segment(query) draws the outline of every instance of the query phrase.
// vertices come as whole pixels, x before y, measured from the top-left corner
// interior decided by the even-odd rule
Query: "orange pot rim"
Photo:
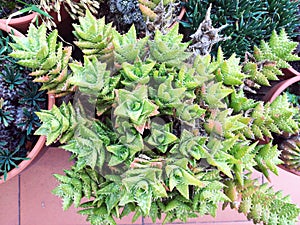
[[[34,19],[37,14],[38,16],[38,13],[34,12],[31,13],[27,15],[14,18],[8,19],[0,19],[0,23],[3,23],[10,26],[15,26],[16,24],[25,23],[29,23]]]
[[[13,33],[16,36],[21,37],[25,37],[24,34],[23,34],[14,28],[1,21],[0,22],[0,30],[7,32],[9,34]]]
[[[290,68],[282,69],[282,71],[290,77],[292,77],[285,80],[281,81],[277,84],[272,87],[266,94],[263,99],[266,102],[272,102],[282,93],[290,86],[295,83],[299,81],[300,81],[300,73],[291,67]]]
[[[38,13],[34,12],[31,13],[20,17],[5,19],[0,19],[0,23],[2,23],[8,26],[12,27],[17,30],[24,34],[26,33],[28,28],[30,24],[38,15]]]

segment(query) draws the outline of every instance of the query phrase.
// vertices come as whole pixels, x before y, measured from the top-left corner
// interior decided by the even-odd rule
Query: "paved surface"
[[[85,217],[77,214],[76,209],[72,208],[67,211],[63,211],[61,205],[61,200],[52,194],[51,190],[55,188],[58,183],[52,175],[53,173],[63,173],[63,169],[67,169],[73,164],[69,160],[70,153],[58,148],[47,148],[46,146],[38,157],[23,173],[4,184],[0,185],[0,225],[90,225],[85,221]],[[280,173],[279,177],[275,176],[271,176],[272,184],[276,190],[282,189],[285,195],[290,194],[293,202],[300,206],[300,177],[291,174],[279,169]],[[248,221],[244,216],[232,210],[228,209],[224,211],[220,209],[217,214],[216,219],[210,216],[206,216],[188,221],[186,224],[197,224],[242,225],[250,225],[253,223]],[[153,224],[150,219],[139,219],[135,224],[148,225]],[[118,224],[131,224],[131,217],[129,216],[118,221]],[[179,222],[175,224],[184,224]]]

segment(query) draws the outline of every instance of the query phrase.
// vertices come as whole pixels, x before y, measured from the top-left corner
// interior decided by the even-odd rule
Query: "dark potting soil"
[[[289,62],[289,63],[293,68],[299,72],[300,72],[300,61],[292,61],[294,62]]]

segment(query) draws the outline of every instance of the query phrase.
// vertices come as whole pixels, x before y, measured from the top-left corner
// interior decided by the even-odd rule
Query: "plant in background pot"
[[[244,57],[245,52],[251,52],[252,46],[259,45],[259,41],[269,39],[273,30],[280,31],[283,27],[291,38],[300,35],[296,32],[296,29],[299,25],[298,1],[282,0],[277,1],[273,0],[254,0],[250,1],[244,0],[225,1],[221,0],[190,0],[185,3],[186,13],[186,18],[180,23],[193,33],[196,31],[201,21],[204,19],[206,10],[209,4],[213,4],[211,16],[212,16],[212,26],[219,27],[226,24],[229,26],[224,31],[225,36],[231,37],[232,38],[221,44],[225,54],[228,58],[231,54],[235,53],[240,57]],[[219,44],[212,50],[215,56]]]
[[[78,16],[83,15],[85,10],[88,9],[95,13],[99,7],[99,0],[92,0],[88,1],[82,0],[70,0],[66,1],[60,0],[17,0],[15,1],[8,1],[1,3],[1,7],[0,18],[2,13],[4,15],[8,18],[4,19],[0,19],[0,23],[5,23],[3,24],[9,25],[23,33],[26,33],[30,23],[39,18],[39,21],[46,24],[48,29],[51,30],[54,28],[58,29],[62,38],[67,41],[71,41],[73,39],[70,37],[71,33],[69,27],[71,27],[72,20],[78,19]]]
[[[41,109],[47,109],[46,104],[47,96],[45,92],[38,90],[40,85],[33,83],[29,76],[30,71],[24,67],[18,65],[14,59],[8,55],[12,50],[9,44],[12,41],[8,34],[0,31],[0,108],[0,184],[21,172],[26,167],[42,148],[45,142],[45,137],[34,136],[34,131],[41,125],[35,112]]]
[[[35,11],[40,11],[38,12],[42,13],[37,7],[33,7],[34,5],[34,1],[32,0],[16,1],[7,1],[1,0],[0,3],[0,23],[11,26],[12,27],[25,34],[30,24],[37,14]]]
[[[163,1],[164,0],[157,1],[154,0],[149,2],[147,1],[139,0],[139,7],[144,16],[146,23],[146,36],[148,32],[149,33],[153,33],[155,30],[159,30],[163,33],[167,33],[168,29],[171,27],[183,17],[185,12],[185,8],[183,7],[182,6],[182,1],[171,0],[167,0]]]
[[[45,23],[47,27],[51,29],[51,28],[56,27],[58,23],[62,22],[63,19],[66,19],[67,15],[71,17],[74,20],[78,19],[79,16],[83,16],[85,12],[86,9],[89,9],[92,13],[96,13],[99,8],[99,2],[101,1],[95,0],[88,0],[90,1],[82,0],[70,0],[66,1],[62,0],[34,0],[38,3],[35,4],[42,10],[46,12],[50,15],[52,16],[52,18],[46,17],[42,17],[43,23]],[[65,24],[65,28],[67,28],[66,26]]]
[[[43,87],[58,94],[67,91],[76,91],[73,101],[37,113],[43,124],[35,133],[47,136],[47,145],[59,141],[64,149],[72,153],[76,161],[72,168],[64,171],[65,175],[54,175],[60,183],[52,192],[62,198],[65,211],[73,204],[93,224],[116,224],[115,220],[134,211],[133,222],[141,216],[149,216],[154,222],[164,216],[163,223],[172,222],[178,219],[185,221],[190,218],[208,214],[215,216],[218,205],[223,202],[224,207],[229,204],[255,223],[276,224],[294,224],[300,212],[299,208],[280,192],[276,192],[266,184],[262,185],[251,177],[251,172],[258,170],[268,178],[270,171],[277,174],[277,164],[281,163],[278,157],[280,152],[272,141],[274,131],[278,133],[288,130],[299,131],[299,124],[294,119],[296,111],[289,103],[286,95],[279,96],[272,104],[247,98],[243,88],[255,72],[264,72],[275,75],[280,72],[277,63],[263,64],[265,60],[261,58],[246,67],[234,54],[226,60],[220,48],[215,59],[208,54],[201,56],[188,51],[189,43],[182,43],[183,36],[178,33],[178,23],[165,35],[157,29],[153,39],[148,36],[137,40],[134,25],[123,35],[106,23],[104,18],[97,20],[88,11],[86,16],[79,19],[79,24],[74,25],[75,36],[79,39],[76,43],[83,51],[84,55],[83,63],[71,59],[69,49],[57,41],[57,31],[46,35],[45,24],[37,28],[31,25],[27,37],[22,39],[15,38],[12,56],[20,59],[19,63],[33,68],[37,80],[45,81]],[[266,137],[272,139],[268,143],[259,145],[257,140]]]
[[[273,103],[278,97],[284,94],[286,95],[290,103],[294,103],[296,116],[295,119],[299,122],[299,105],[292,101],[292,95],[296,101],[298,96],[290,94],[287,90],[296,85],[300,80],[299,73],[292,68],[289,63],[295,61],[299,60],[299,57],[292,55],[297,46],[297,42],[291,42],[285,32],[281,31],[279,35],[273,32],[269,43],[262,41],[259,50],[259,48],[254,49],[254,58],[257,60],[266,60],[271,59],[279,65],[284,76],[280,76],[276,79],[270,79],[274,81],[267,81],[272,77],[262,77],[257,74],[255,80],[262,85],[267,85],[270,87],[264,95],[263,101]],[[299,131],[290,130],[274,135],[274,143],[278,144],[278,147],[281,152],[280,158],[283,162],[279,167],[295,174],[300,175],[299,168],[300,163],[298,149],[298,139]],[[297,87],[294,93],[298,93],[300,87]],[[266,50],[267,51],[261,55],[261,49]],[[286,45],[283,50],[281,45]],[[280,39],[280,47],[278,44]],[[284,61],[281,60],[283,57]],[[266,61],[264,62],[271,63]]]
[[[154,31],[158,29],[165,33],[166,33],[168,29],[182,18],[184,14],[185,10],[182,6],[182,2],[179,0],[145,0],[112,0],[108,1],[105,1],[100,4],[100,9],[98,15],[100,18],[105,16],[106,23],[112,22],[118,32],[122,34],[127,32],[134,23],[135,26],[139,37],[147,35],[153,35]]]

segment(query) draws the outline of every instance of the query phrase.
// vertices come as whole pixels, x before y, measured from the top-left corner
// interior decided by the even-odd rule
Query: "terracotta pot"
[[[30,159],[28,160],[23,160],[19,165],[18,163],[18,167],[13,169],[7,173],[7,177],[5,181],[3,176],[1,176],[0,184],[6,182],[19,174],[27,168],[30,164],[37,156],[44,146],[46,139],[46,137],[44,136],[40,136],[38,140],[32,149],[26,157]],[[55,103],[55,98],[53,94],[48,94],[48,109],[51,109]]]
[[[34,12],[35,13],[31,13],[25,16],[14,18],[9,19],[11,20],[5,19],[0,19],[0,23],[2,23],[6,25],[8,25],[13,28],[16,29],[22,33],[25,34],[27,31],[31,22],[38,14]]]
[[[263,99],[266,102],[272,102],[283,92],[290,86],[295,83],[299,81],[300,81],[300,74],[295,70],[289,67],[288,72],[293,72],[293,70],[298,73],[293,73],[296,75],[288,79],[281,81],[277,84],[272,87],[266,94]]]
[[[0,30],[5,31],[7,33],[12,33],[17,36],[22,37],[24,37],[24,35],[19,31],[15,29],[8,25],[1,22],[0,23]]]
[[[285,80],[296,76],[300,76],[300,73],[292,67],[288,67],[290,68],[285,68],[281,69],[284,75],[283,76],[279,76],[280,81],[281,80]]]
[[[72,34],[72,22],[73,22],[70,16],[63,6],[62,5],[60,12],[61,17],[61,21],[58,21],[57,17],[57,13],[53,11],[49,12],[49,15],[53,17],[54,22],[56,25],[58,30],[61,37],[67,41],[71,41],[70,37]],[[14,18],[9,19],[11,20],[5,19],[0,19],[0,22],[13,28],[24,34],[26,34],[30,24],[35,18],[39,16],[39,14],[35,12],[34,12],[25,16]],[[41,24],[43,20],[39,19],[39,24]]]

